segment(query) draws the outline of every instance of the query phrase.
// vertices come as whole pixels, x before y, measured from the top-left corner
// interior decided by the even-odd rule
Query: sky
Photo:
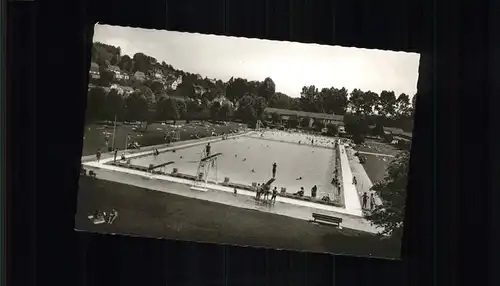
[[[176,68],[187,72],[199,74],[204,77],[220,79],[226,81],[233,77],[241,77],[246,79],[263,81],[268,76],[275,82],[277,92],[281,92],[293,97],[299,97],[303,86],[314,85],[320,89],[324,87],[346,88],[350,91],[356,88],[366,91],[370,90],[379,93],[383,90],[394,91],[398,95],[405,92],[411,98],[417,91],[418,70],[420,55],[416,53],[386,51],[290,42],[198,34],[103,25],[95,25],[93,41],[121,47],[122,54],[132,56],[136,53],[140,52],[155,58],[160,62],[164,61]]]

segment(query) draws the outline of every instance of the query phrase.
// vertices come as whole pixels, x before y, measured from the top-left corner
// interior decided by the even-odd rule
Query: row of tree
[[[189,120],[227,120],[233,116],[234,111],[231,104],[222,104],[216,101],[210,103],[206,100],[202,101],[193,99],[179,100],[165,95],[156,99],[154,104],[151,104],[144,92],[138,89],[126,97],[118,93],[117,89],[111,89],[108,93],[103,87],[94,87],[89,90],[87,100],[86,118],[87,122],[106,120],[114,120],[115,116],[118,121],[138,121],[145,122],[147,127],[150,123],[154,121],[176,120],[180,119]]]
[[[349,114],[356,116],[351,122],[367,125],[379,124],[384,126],[399,127],[411,132],[413,123],[412,119],[415,95],[412,102],[407,94],[397,95],[391,91],[383,91],[379,94],[374,92],[355,89],[349,93],[347,89],[331,87],[319,89],[313,85],[303,87],[299,98],[293,98],[283,93],[277,92],[274,81],[269,77],[261,81],[251,81],[241,78],[232,78],[226,82],[219,80],[213,81],[199,75],[178,70],[164,62],[160,63],[153,57],[137,52],[132,58],[127,55],[121,56],[121,48],[99,43],[94,43],[93,60],[101,64],[101,78],[96,84],[100,86],[108,86],[115,81],[113,74],[104,68],[109,64],[117,64],[122,70],[130,72],[141,71],[147,74],[156,69],[162,71],[164,75],[171,74],[177,77],[182,75],[182,83],[174,90],[165,89],[164,85],[158,81],[148,80],[144,82],[138,82],[131,79],[123,84],[141,90],[146,98],[149,105],[156,105],[156,99],[173,95],[187,99],[194,99],[205,102],[205,106],[219,96],[225,97],[236,107],[238,118],[247,121],[252,121],[262,118],[264,108],[270,107],[294,110],[342,115]],[[195,91],[196,86],[202,87],[203,92]],[[360,126],[359,130],[365,130],[365,126]]]

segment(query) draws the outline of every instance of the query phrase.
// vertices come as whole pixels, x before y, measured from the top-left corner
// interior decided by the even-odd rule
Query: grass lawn
[[[176,130],[180,131],[180,140],[186,140],[193,139],[191,135],[196,134],[201,137],[210,136],[212,131],[217,133],[228,132],[244,126],[237,123],[229,122],[227,126],[223,125],[215,125],[207,122],[208,127],[202,126],[198,123],[184,124],[186,123],[178,120],[177,125],[184,125],[178,129],[173,127],[169,124],[163,125],[159,123],[150,124],[146,130],[121,123],[117,123],[115,139],[115,147],[119,149],[124,149],[127,136],[128,135],[142,146],[148,146],[161,144],[165,143],[164,136],[165,132]],[[106,150],[105,139],[105,134],[109,134],[109,145],[112,146],[113,128],[113,123],[106,125],[93,124],[85,126],[84,138],[82,156],[93,155],[100,148],[102,152]]]
[[[329,252],[353,255],[371,255],[376,257],[399,258],[400,242],[396,242],[368,233],[346,229],[340,230],[332,226],[318,225],[305,221],[259,211],[239,208],[201,200],[155,191],[103,180],[81,177],[78,199],[78,211],[76,215],[76,225],[78,229],[96,232],[117,233],[152,237],[242,245],[253,245],[283,249],[306,250],[316,252]],[[114,207],[119,213],[118,219],[111,225],[103,224],[95,225],[87,219],[87,215],[97,210],[110,211]]]
[[[366,157],[366,162],[363,166],[367,174],[370,179],[374,184],[384,179],[387,172],[387,168],[393,159],[394,158],[366,154],[362,154],[362,156]],[[391,155],[395,156],[400,152],[397,148],[388,144],[379,142],[372,141],[368,141],[362,146],[358,146],[354,149],[357,151],[361,151]]]
[[[373,155],[364,154],[362,155],[366,157],[366,161],[363,165],[363,166],[368,176],[372,182],[374,184],[384,179],[387,173],[387,168],[389,165],[392,158],[386,157],[380,157]],[[383,160],[385,159],[386,161]]]

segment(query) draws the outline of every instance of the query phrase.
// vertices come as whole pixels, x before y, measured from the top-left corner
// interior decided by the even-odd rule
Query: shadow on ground
[[[318,225],[306,221],[258,211],[238,208],[215,203],[136,187],[87,177],[81,177],[78,198],[78,209],[75,220],[76,229],[102,233],[110,233],[193,241],[209,242],[236,245],[254,246],[315,252],[323,252],[360,256],[367,256],[389,258],[399,258],[400,244],[386,240],[382,240],[379,236],[363,232],[345,229],[340,230],[328,225]],[[103,224],[95,225],[86,217],[97,210],[110,210],[114,208],[119,212],[118,218],[113,225]]]

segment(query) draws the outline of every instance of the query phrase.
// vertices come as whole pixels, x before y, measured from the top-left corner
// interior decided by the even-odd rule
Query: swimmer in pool
[[[237,154],[235,154],[235,157],[237,157]]]
[[[184,156],[180,156],[180,159],[184,158],[182,157]]]
[[[301,176],[296,179],[297,180],[302,180],[302,176]]]
[[[246,158],[244,158],[243,161],[246,161]]]
[[[253,169],[250,171],[253,173],[255,173],[255,170]]]

